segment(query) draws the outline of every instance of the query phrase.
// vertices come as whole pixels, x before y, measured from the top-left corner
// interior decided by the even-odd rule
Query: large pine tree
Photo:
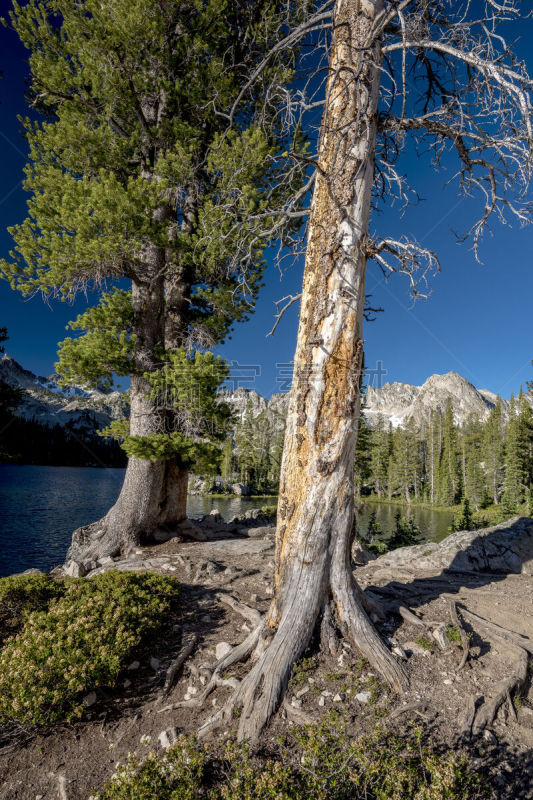
[[[173,4],[154,0],[33,0],[20,7],[16,2],[10,21],[30,53],[30,93],[33,105],[44,113],[41,122],[24,121],[31,154],[24,187],[30,194],[27,220],[11,229],[15,244],[10,260],[1,265],[3,276],[26,295],[39,291],[49,298],[70,299],[83,290],[127,279],[132,291],[108,294],[91,317],[77,322],[85,334],[62,344],[59,370],[65,380],[111,381],[115,374],[130,376],[130,430],[121,430],[130,457],[123,488],[118,501],[104,519],[75,533],[69,557],[84,560],[126,549],[161,525],[173,527],[185,514],[187,469],[196,457],[195,444],[204,444],[210,420],[204,417],[206,396],[196,411],[203,421],[198,431],[191,399],[184,399],[181,374],[187,386],[214,370],[218,379],[225,377],[221,365],[190,352],[224,339],[234,321],[244,319],[252,309],[262,278],[264,248],[284,231],[276,211],[300,184],[307,165],[292,160],[287,168],[285,132],[274,102],[276,81],[289,81],[295,54],[288,49],[269,60],[250,93],[245,91],[255,70],[277,39],[280,25],[298,22],[306,4],[277,1],[185,0]]]

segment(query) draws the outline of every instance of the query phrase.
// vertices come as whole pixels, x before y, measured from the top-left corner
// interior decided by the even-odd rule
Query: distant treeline
[[[443,413],[435,410],[428,419],[419,425],[412,418],[403,426],[395,429],[379,414],[372,429],[361,417],[355,471],[356,494],[372,494],[385,499],[401,498],[407,502],[416,501],[439,506],[453,506],[467,499],[471,507],[478,509],[501,504],[509,514],[532,504],[533,470],[533,411],[523,392],[515,399],[511,398],[507,420],[499,400],[484,422],[472,415],[462,427],[455,424],[451,402]]]
[[[499,400],[484,422],[473,415],[461,426],[455,424],[451,402],[444,411],[434,410],[428,419],[419,424],[412,418],[396,429],[382,416],[378,414],[371,428],[362,413],[360,420],[354,478],[356,496],[375,495],[382,499],[425,503],[437,506],[454,506],[468,499],[471,508],[478,510],[494,505],[512,514],[526,505],[533,507],[533,413],[525,394],[511,400],[507,419]],[[275,491],[278,486],[284,434],[284,418],[263,413],[254,418],[249,402],[242,419],[224,445],[221,474],[225,479],[236,479],[248,484],[258,491]]]

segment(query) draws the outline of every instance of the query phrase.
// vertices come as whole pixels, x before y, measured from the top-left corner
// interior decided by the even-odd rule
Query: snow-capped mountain
[[[20,417],[33,420],[46,425],[68,425],[89,435],[108,424],[111,420],[124,416],[127,412],[127,402],[120,392],[105,392],[94,389],[87,389],[78,386],[66,388],[59,387],[56,374],[48,377],[37,376],[32,372],[25,369],[11,357],[6,354],[0,357],[0,380],[23,390],[22,399],[15,413]]]
[[[380,414],[395,427],[403,424],[413,416],[418,424],[428,419],[432,410],[444,411],[449,400],[451,401],[456,423],[462,426],[471,414],[484,421],[498,400],[498,395],[488,390],[480,390],[456,372],[452,372],[442,375],[434,374],[420,386],[397,382],[384,384],[381,388],[368,387],[365,398],[364,413],[371,426]],[[240,388],[232,392],[227,391],[222,393],[223,399],[231,405],[239,419],[243,418],[247,407],[254,418],[264,412],[273,418],[282,419],[286,413],[288,404],[288,394],[275,394],[268,400],[252,390]],[[507,400],[501,399],[505,416],[509,405]],[[528,394],[528,399],[533,408],[533,397]]]
[[[496,394],[487,390],[480,390],[456,372],[450,372],[443,375],[436,374],[431,376],[420,387],[402,383],[386,383],[380,388],[369,387],[366,392],[365,405],[365,414],[370,424],[375,420],[378,414],[382,414],[386,421],[396,426],[403,424],[412,416],[418,424],[428,419],[432,410],[444,412],[449,399],[451,402],[456,423],[462,426],[471,414],[485,421],[498,399]],[[503,410],[506,414],[508,407],[508,402],[502,399]]]
[[[121,392],[106,392],[77,386],[64,389],[57,384],[57,376],[40,377],[25,369],[7,354],[0,357],[0,379],[23,390],[23,398],[16,415],[29,419],[33,418],[44,424],[69,425],[92,434],[111,420],[127,415],[127,401]],[[418,424],[429,418],[432,409],[444,411],[449,398],[452,404],[456,423],[463,424],[471,414],[485,420],[499,397],[489,390],[479,390],[455,371],[442,375],[434,374],[419,386],[397,382],[378,388],[369,387],[366,392],[364,413],[371,426],[380,414],[395,427],[414,417]],[[247,409],[253,418],[265,413],[277,429],[283,427],[288,405],[288,393],[278,393],[267,399],[253,390],[240,387],[233,391],[221,391],[220,398],[231,406],[238,421],[243,419]],[[504,412],[508,410],[508,401],[502,400]],[[533,408],[533,398],[531,394],[527,397]]]

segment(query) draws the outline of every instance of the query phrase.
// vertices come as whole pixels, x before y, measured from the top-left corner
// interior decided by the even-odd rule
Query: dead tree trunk
[[[360,404],[360,386],[363,346],[362,329],[365,294],[366,245],[374,170],[380,55],[379,44],[368,47],[373,20],[382,8],[382,0],[337,0],[334,22],[335,41],[332,52],[316,182],[310,218],[299,327],[280,483],[276,553],[275,592],[264,631],[270,642],[229,703],[205,728],[227,717],[235,703],[242,708],[238,737],[255,740],[276,708],[286,687],[293,663],[304,652],[321,617],[330,622],[322,626],[323,631],[335,624],[397,690],[405,687],[407,682],[403,669],[383,643],[364,610],[361,593],[352,576],[350,554],[354,513],[353,471]]]

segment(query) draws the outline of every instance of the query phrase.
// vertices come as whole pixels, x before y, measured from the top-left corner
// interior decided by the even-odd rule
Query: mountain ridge
[[[16,414],[22,418],[35,419],[44,424],[71,426],[90,435],[113,420],[127,415],[127,399],[118,391],[107,392],[78,386],[65,388],[59,386],[57,376],[41,377],[24,368],[13,358],[5,353],[0,359],[0,379],[23,390],[23,398]],[[434,373],[419,386],[397,381],[378,387],[369,386],[366,391],[363,410],[369,425],[375,424],[379,414],[395,427],[405,423],[412,416],[419,425],[428,419],[432,409],[444,411],[448,400],[451,400],[455,421],[462,426],[471,413],[485,420],[499,398],[493,391],[477,388],[456,371],[443,374]],[[219,397],[231,406],[238,420],[242,421],[248,407],[253,418],[266,413],[276,428],[283,426],[288,404],[288,393],[275,393],[268,400],[253,389],[240,387],[235,390],[224,389]],[[508,413],[509,402],[501,398],[505,417]],[[533,408],[533,396],[528,393],[527,397]]]

